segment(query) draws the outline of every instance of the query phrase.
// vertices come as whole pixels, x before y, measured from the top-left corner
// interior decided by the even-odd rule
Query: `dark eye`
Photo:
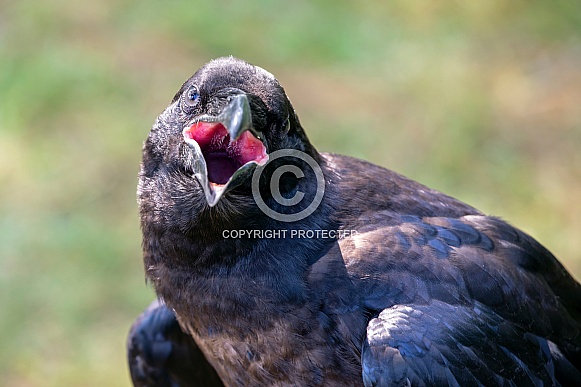
[[[184,97],[184,103],[188,106],[192,107],[196,105],[198,103],[200,95],[199,92],[198,88],[195,86],[191,86],[186,92]]]

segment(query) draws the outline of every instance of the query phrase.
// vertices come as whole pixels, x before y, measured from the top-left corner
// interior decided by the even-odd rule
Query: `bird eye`
[[[187,91],[185,95],[184,101],[186,105],[191,107],[195,106],[198,102],[200,96],[198,88],[195,86],[191,86]]]

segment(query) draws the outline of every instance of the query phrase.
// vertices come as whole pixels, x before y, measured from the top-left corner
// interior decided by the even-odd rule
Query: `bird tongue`
[[[197,122],[188,129],[184,131],[184,135],[197,142],[200,147],[208,168],[208,178],[211,183],[220,184],[226,184],[235,172],[242,166],[249,162],[253,161],[260,163],[263,159],[267,157],[266,149],[262,142],[255,137],[251,132],[247,131],[243,132],[236,140],[232,141],[225,126],[219,122]]]

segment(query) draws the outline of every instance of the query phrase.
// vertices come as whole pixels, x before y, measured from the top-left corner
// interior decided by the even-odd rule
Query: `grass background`
[[[210,58],[233,54],[265,68],[277,76],[286,89],[314,144],[321,150],[358,156],[395,170],[507,220],[532,234],[553,251],[577,278],[581,278],[581,5],[568,0],[542,1],[431,2],[418,0],[374,1],[182,1],[103,1],[99,2],[0,0],[0,386],[128,386],[129,380],[125,362],[125,335],[133,319],[154,296],[143,280],[135,189],[142,142],[155,118],[185,79]]]

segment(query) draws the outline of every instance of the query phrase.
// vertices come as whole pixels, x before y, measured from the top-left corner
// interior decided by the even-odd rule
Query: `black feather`
[[[581,384],[581,288],[551,253],[527,235],[497,218],[486,216],[466,204],[381,167],[349,157],[317,152],[309,141],[287,96],[275,77],[263,70],[235,58],[220,58],[203,67],[183,85],[168,108],[158,118],[145,143],[138,190],[145,270],[157,293],[171,309],[154,310],[164,323],[155,322],[148,311],[131,332],[129,355],[133,380],[139,385],[144,378],[179,380],[178,385],[194,385],[197,375],[212,375],[212,368],[225,385],[567,385]],[[233,93],[244,93],[250,102],[253,130],[263,139],[269,154],[285,148],[304,152],[317,162],[324,176],[324,197],[314,212],[300,221],[286,222],[268,217],[256,204],[249,178],[225,194],[213,208],[207,204],[201,184],[191,171],[194,161],[181,132],[205,114],[219,114]],[[268,207],[280,212],[285,209],[268,190],[274,168],[290,164],[303,170],[304,177],[281,176],[280,194],[287,199],[299,192],[312,199],[319,192],[315,173],[303,162],[286,157],[265,168],[258,187]],[[292,237],[290,233],[304,230],[344,231],[348,237]],[[225,237],[225,230],[278,230],[278,236]],[[195,84],[200,103],[184,107],[182,95]],[[295,212],[307,207],[301,202]]]

